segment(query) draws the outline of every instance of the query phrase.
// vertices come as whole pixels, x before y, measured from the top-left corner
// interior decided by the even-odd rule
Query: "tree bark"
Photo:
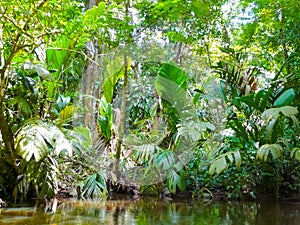
[[[0,99],[0,130],[3,142],[4,142],[5,147],[9,153],[10,154],[10,158],[9,162],[13,167],[14,170],[17,174],[19,171],[19,169],[16,163],[15,151],[14,144],[14,136],[10,127],[7,121],[6,116],[4,110],[3,97],[1,94]],[[0,154],[2,157],[2,151]]]
[[[119,169],[119,166],[121,154],[121,149],[123,141],[124,132],[124,128],[126,120],[126,109],[128,94],[128,57],[126,52],[125,50],[123,56],[124,62],[124,78],[122,96],[122,100],[120,112],[120,121],[118,129],[116,145],[116,150],[115,158],[116,160],[115,165],[115,169],[118,173]],[[125,19],[128,17],[129,13],[129,1],[127,0],[125,2]],[[127,33],[125,39],[125,43],[126,45],[129,41],[129,33]]]
[[[120,112],[120,121],[118,129],[117,137],[116,150],[116,156],[115,154],[116,162],[116,170],[118,170],[121,153],[121,148],[123,140],[124,132],[124,127],[126,120],[126,109],[128,94],[128,59],[125,51],[124,56],[124,79],[122,95],[122,100]]]
[[[99,65],[99,52],[98,41],[96,38],[92,41],[86,43],[87,48],[87,52],[88,58],[86,70],[82,78],[82,95],[84,96],[82,100],[84,109],[83,122],[84,126],[90,129],[93,143],[96,144],[99,138],[98,125],[98,121],[97,123],[98,117],[99,107],[97,103],[97,99],[99,99],[101,91],[102,78],[102,74]],[[97,0],[86,0],[86,10],[98,5],[98,1]]]

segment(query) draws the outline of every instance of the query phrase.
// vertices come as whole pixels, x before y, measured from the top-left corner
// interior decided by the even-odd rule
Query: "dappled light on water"
[[[124,224],[128,225],[141,224],[175,224],[179,225],[194,224],[206,225],[232,224],[249,225],[253,224],[260,225],[279,225],[284,224],[295,225],[299,223],[300,219],[300,202],[238,202],[232,203],[226,202],[218,202],[207,204],[192,200],[160,200],[151,197],[135,199],[127,197],[115,197],[109,200],[71,200],[58,201],[54,212],[43,202],[36,202],[32,205],[26,205],[10,206],[0,209],[0,224],[83,224],[103,224],[107,225]]]

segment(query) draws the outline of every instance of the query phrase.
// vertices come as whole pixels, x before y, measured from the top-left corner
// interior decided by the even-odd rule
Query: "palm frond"
[[[17,132],[16,137],[15,143],[15,147],[21,156],[28,162],[33,156],[36,162],[40,161],[44,157],[45,157],[50,153],[54,153],[58,155],[64,151],[66,151],[68,155],[72,154],[73,148],[72,150],[72,145],[61,130],[57,127],[49,123],[43,122],[39,120],[31,120]]]
[[[90,197],[94,197],[98,198],[101,197],[105,197],[107,193],[106,192],[106,178],[104,173],[100,171],[94,174],[88,176],[84,182],[83,190],[82,192],[82,196]]]

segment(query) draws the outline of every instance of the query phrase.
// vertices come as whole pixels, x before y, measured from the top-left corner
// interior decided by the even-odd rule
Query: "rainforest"
[[[299,199],[300,183],[300,113],[300,2],[295,0],[284,1],[250,0],[167,0],[163,1],[127,0],[1,0],[0,7],[0,195],[1,202],[22,202],[32,198],[45,199],[74,197],[79,198],[103,199],[115,193],[137,196],[158,196],[163,199],[181,196],[207,201],[230,200],[251,200],[267,197],[273,199]]]

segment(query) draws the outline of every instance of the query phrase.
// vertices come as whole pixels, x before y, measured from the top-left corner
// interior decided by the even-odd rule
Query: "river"
[[[105,200],[80,200],[70,199],[62,201],[57,201],[57,207],[54,208],[54,212],[46,206],[44,202],[33,202],[25,204],[11,205],[0,209],[0,224],[32,224],[37,225],[41,224],[54,225],[62,224],[67,225],[71,224],[92,225],[96,224],[113,225],[142,225],[151,224],[155,225],[162,224],[167,225],[171,224],[182,225],[263,225],[300,225],[300,202],[259,201],[253,202],[205,202],[187,199],[173,200],[159,200],[158,198],[146,197],[134,198],[127,196],[115,196]]]

